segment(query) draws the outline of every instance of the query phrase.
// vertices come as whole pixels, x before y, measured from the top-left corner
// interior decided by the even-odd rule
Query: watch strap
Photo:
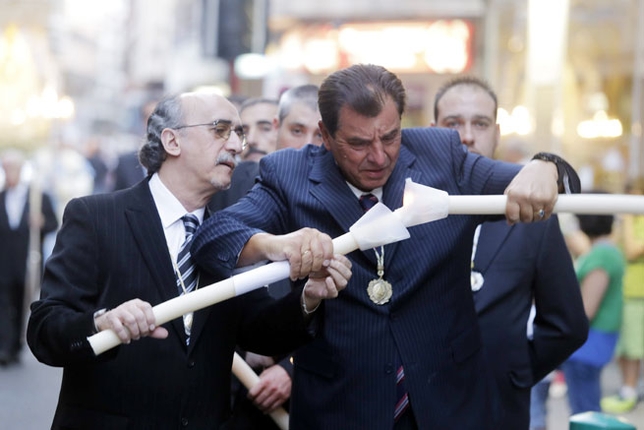
[[[580,179],[577,173],[568,162],[567,162],[562,158],[554,154],[546,152],[539,152],[532,157],[532,160],[540,160],[554,163],[557,169],[558,176],[557,181],[559,192],[567,194],[580,193],[581,191],[581,184]]]

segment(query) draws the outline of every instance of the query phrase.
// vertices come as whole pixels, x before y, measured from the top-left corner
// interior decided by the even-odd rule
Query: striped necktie
[[[400,358],[397,352],[396,357],[396,367],[397,371],[396,376],[396,402],[394,412],[394,420],[396,423],[409,407],[409,397],[404,383],[405,377],[404,369]],[[378,203],[378,198],[370,193],[368,194],[364,194],[360,196],[360,204],[364,211],[366,212]]]
[[[179,294],[189,293],[194,290],[197,284],[198,275],[195,264],[191,257],[190,250],[190,246],[192,238],[199,224],[198,218],[194,215],[190,214],[186,214],[182,219],[185,230],[185,239],[177,255],[177,266],[178,270],[177,277],[177,286]]]
[[[199,224],[198,218],[194,215],[190,214],[186,214],[182,219],[185,230],[185,239],[179,250],[177,257],[176,270],[177,286],[179,295],[186,294],[192,291],[197,287],[198,279],[198,272],[190,253],[190,247],[193,236]],[[184,328],[186,336],[186,345],[189,345],[193,318],[193,313],[183,315]]]
[[[372,208],[372,207],[378,203],[378,198],[374,195],[370,193],[366,194],[364,194],[360,196],[359,202],[364,212],[366,212]]]

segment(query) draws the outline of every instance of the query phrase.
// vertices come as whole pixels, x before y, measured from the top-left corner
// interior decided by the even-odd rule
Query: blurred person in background
[[[307,84],[288,89],[281,95],[278,110],[278,115],[276,120],[277,134],[277,149],[290,148],[298,149],[309,143],[314,144],[318,146],[322,144],[322,139],[318,124],[321,119],[320,113],[318,107],[318,86],[311,84]]]
[[[622,319],[623,298],[622,293],[622,285],[626,263],[623,255],[612,237],[614,215],[577,215],[581,231],[589,237],[591,244],[591,249],[576,260],[576,271],[581,290],[585,312],[590,322],[590,328],[587,340],[562,366],[567,385],[567,395],[572,415],[589,411],[600,412],[601,384],[601,374],[603,367],[611,361],[618,338]]]
[[[23,341],[22,337],[25,305],[25,296],[28,266],[38,274],[31,274],[39,279],[41,275],[40,260],[37,268],[28,264],[30,255],[30,235],[35,225],[39,232],[38,251],[43,256],[42,241],[47,233],[54,232],[59,224],[49,195],[42,192],[37,201],[41,209],[37,214],[31,204],[37,203],[30,194],[29,184],[21,180],[21,174],[26,161],[24,153],[15,149],[9,149],[2,153],[1,162],[5,180],[4,188],[0,195],[0,366],[19,362]]]
[[[247,142],[246,148],[242,153],[240,158],[244,161],[251,161],[258,162],[264,156],[276,150],[277,146],[277,131],[274,125],[274,120],[277,116],[278,108],[278,100],[263,98],[250,98],[242,102],[239,112]]]
[[[101,193],[109,191],[112,187],[110,183],[109,167],[101,147],[101,139],[97,136],[90,136],[86,141],[84,147],[84,154],[93,171],[93,188],[92,193]]]
[[[504,220],[483,223],[477,227],[472,248],[471,285],[485,352],[500,390],[500,406],[503,420],[498,424],[499,429],[527,430],[530,422],[530,388],[560,364],[586,340],[588,328],[575,271],[556,217],[552,217],[546,221],[535,224],[520,224],[510,225]],[[487,83],[475,77],[464,76],[449,81],[438,90],[434,100],[435,126],[446,127],[458,131],[462,143],[470,152],[494,159],[500,138],[500,129],[497,123],[497,96]],[[526,152],[518,151],[521,157],[512,161],[525,161]],[[530,318],[533,305],[537,309],[534,321]]]
[[[638,402],[638,387],[642,362],[644,355],[644,215],[625,214],[622,218],[620,240],[627,264],[623,282],[623,292],[624,298],[623,319],[616,351],[616,357],[621,373],[622,385],[617,394],[602,399],[601,404],[602,410],[609,413],[620,414],[632,410]],[[626,189],[627,193],[640,195],[644,194],[644,178],[627,185]]]
[[[113,190],[118,190],[128,188],[140,182],[147,176],[147,172],[145,168],[141,163],[139,159],[138,148],[119,155],[113,174]],[[145,125],[156,106],[158,100],[149,100],[141,106],[140,113],[141,124]]]
[[[240,104],[239,113],[247,140],[247,147],[241,155],[241,161],[234,171],[230,188],[214,195],[208,205],[209,209],[214,212],[230,206],[240,199],[254,184],[259,171],[259,162],[263,156],[276,150],[277,144],[277,131],[274,124],[278,109],[278,104],[276,100],[263,98],[247,98]]]

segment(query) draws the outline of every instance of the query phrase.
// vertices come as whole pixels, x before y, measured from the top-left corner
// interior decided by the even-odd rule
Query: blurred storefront
[[[297,81],[320,82],[327,73],[355,62],[370,62],[382,65],[397,73],[404,82],[409,94],[409,108],[404,125],[420,126],[429,125],[433,119],[432,103],[436,88],[457,74],[473,74],[486,78],[499,94],[499,116],[505,141],[522,141],[529,152],[544,150],[560,153],[584,170],[587,185],[619,191],[626,180],[642,175],[641,91],[644,18],[642,0],[620,0],[609,2],[602,0],[507,0],[431,2],[413,0],[344,2],[329,0],[320,8],[318,2],[295,2],[272,0],[269,24],[271,37],[266,52],[267,60],[279,69],[263,79],[264,90],[272,94]]]
[[[320,83],[328,73],[353,63],[369,62],[383,65],[399,75],[407,88],[409,104],[404,120],[405,126],[427,126],[433,121],[433,97],[438,87],[457,74],[472,74],[486,78],[499,95],[499,120],[502,125],[503,143],[521,141],[529,151],[546,150],[561,153],[583,171],[588,184],[618,190],[627,179],[642,175],[644,154],[642,147],[642,77],[644,66],[644,0],[351,0],[116,0],[100,3],[77,0],[0,0],[0,124],[2,145],[18,141],[28,149],[61,138],[81,140],[92,133],[109,137],[111,151],[131,150],[143,129],[140,106],[166,92],[184,91],[207,86],[226,94],[276,97],[287,87],[304,83]]]

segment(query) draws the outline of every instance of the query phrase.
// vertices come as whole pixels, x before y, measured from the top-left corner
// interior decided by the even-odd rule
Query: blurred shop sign
[[[404,22],[346,23],[339,25],[324,24],[302,25],[287,31],[283,34],[274,53],[279,57],[278,62],[285,68],[295,70],[305,70],[313,74],[323,74],[358,63],[378,64],[396,73],[462,73],[470,67],[472,59],[472,41],[473,27],[470,21],[459,19],[416,22]]]

